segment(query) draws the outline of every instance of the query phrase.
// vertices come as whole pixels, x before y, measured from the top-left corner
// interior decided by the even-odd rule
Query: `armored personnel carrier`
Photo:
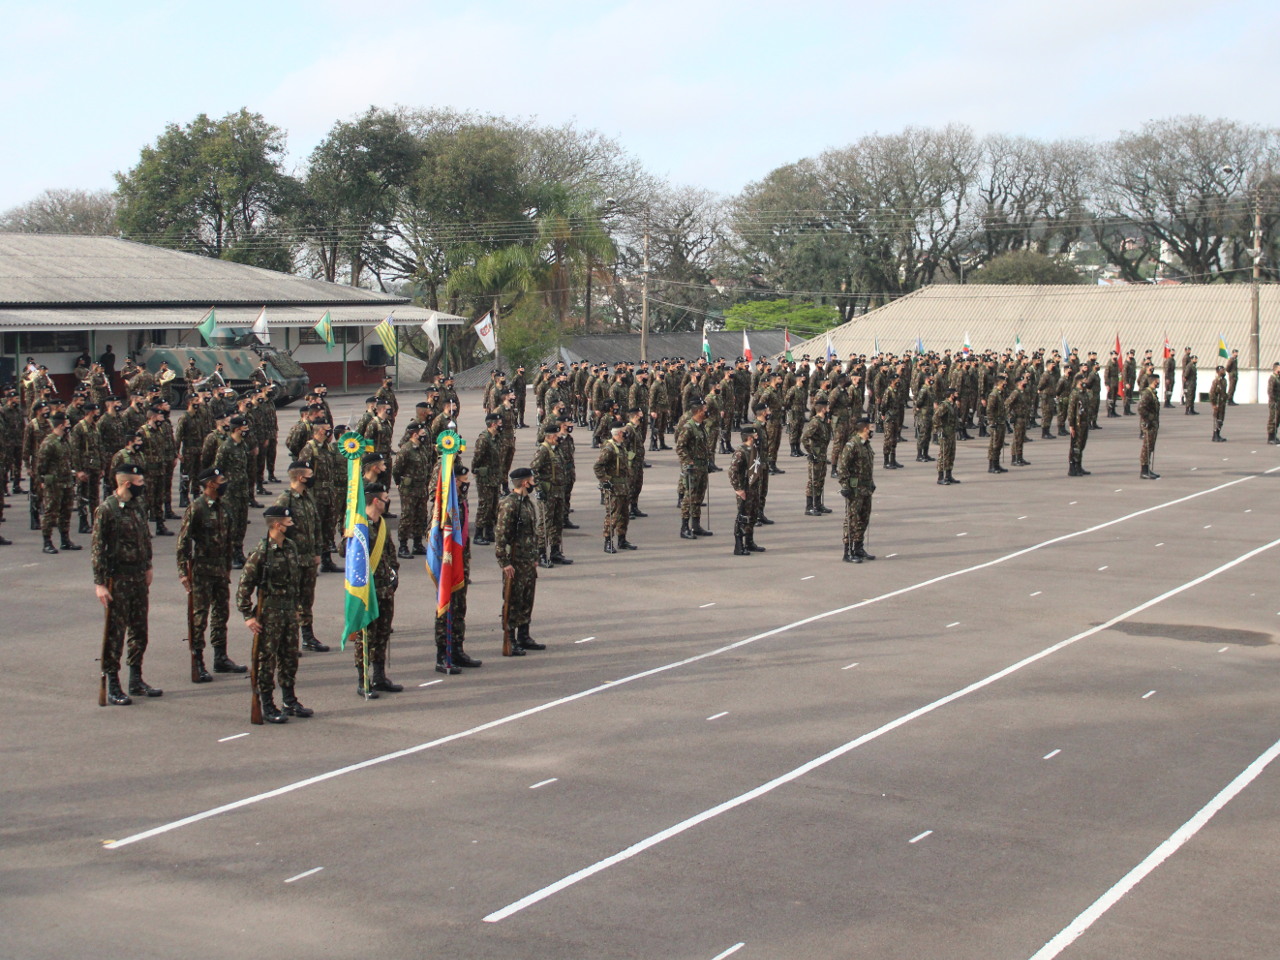
[[[224,347],[150,345],[137,353],[136,361],[155,374],[165,360],[177,377],[171,383],[176,405],[185,405],[186,383],[184,377],[189,358],[194,358],[197,366],[204,375],[212,374],[221,362],[223,379],[237,389],[247,388],[261,359],[266,359],[268,375],[276,386],[275,402],[277,406],[284,406],[304,395],[309,382],[308,372],[287,352],[258,342],[251,334],[236,339]]]

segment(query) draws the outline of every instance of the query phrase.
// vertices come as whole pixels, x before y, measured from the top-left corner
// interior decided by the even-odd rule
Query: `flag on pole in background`
[[[346,543],[345,564],[345,624],[340,644],[344,647],[348,637],[366,628],[379,614],[374,579],[374,574],[386,546],[388,523],[380,523],[376,541],[370,545],[361,463],[361,458],[373,449],[362,435],[350,430],[339,439],[339,449],[348,462],[347,500],[344,527]]]
[[[482,344],[489,353],[496,353],[496,336],[492,316],[492,312],[488,312],[474,325],[474,329]]]
[[[925,353],[924,343],[923,345],[922,337],[918,335],[917,340],[916,346],[916,350],[917,354],[922,355]]]
[[[441,343],[438,322],[434,314],[421,325],[421,329],[428,338],[434,348],[439,348]]]
[[[712,355],[707,332],[705,320],[702,330],[702,340],[701,351],[703,356],[709,364],[712,360]]]
[[[964,337],[962,352],[968,355],[971,351],[971,342],[969,333],[966,329]]]
[[[266,307],[263,306],[253,324],[251,330],[259,341],[264,344],[270,343],[266,315]]]
[[[315,325],[313,329],[324,340],[326,347],[326,352],[331,351],[335,345],[335,340],[331,320],[331,315],[329,311],[326,312]]]
[[[789,328],[784,327],[784,359],[789,362],[792,362],[794,358],[791,351],[791,343],[789,333]]]
[[[742,352],[743,356],[747,362],[751,362],[753,358],[747,332],[744,328],[743,333],[743,347]]]
[[[1171,357],[1173,353],[1167,332],[1164,337],[1162,359],[1167,359]]]
[[[835,357],[831,334],[829,330],[826,334],[826,359],[828,363]]]
[[[393,313],[375,327],[375,331],[389,355],[394,357],[398,352],[397,334],[393,324]]]
[[[204,338],[206,346],[213,346],[213,337],[216,331],[216,317],[214,308],[212,306],[207,314],[196,327]]]
[[[1061,334],[1062,352],[1064,359],[1068,358],[1070,355],[1069,345],[1064,333]]]
[[[878,336],[873,336],[873,349],[875,354],[878,355],[881,353],[880,346],[878,340]]]
[[[1020,339],[1020,335],[1015,334],[1015,338],[1014,349],[1015,354],[1022,352],[1023,348],[1022,343]]]
[[[437,617],[446,615],[450,609],[453,594],[465,584],[464,549],[467,536],[467,519],[466,502],[459,499],[455,471],[456,457],[466,447],[454,430],[444,430],[437,439],[436,447],[441,459],[431,523],[426,546],[426,567],[437,588]]]
[[[1218,357],[1225,359],[1229,359],[1229,352],[1224,338],[1220,335],[1218,339]]]

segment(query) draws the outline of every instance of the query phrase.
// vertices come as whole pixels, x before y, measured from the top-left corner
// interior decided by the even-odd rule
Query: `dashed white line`
[[[699,609],[705,609],[714,606],[716,602],[713,602],[701,605],[700,605]]]
[[[558,778],[550,778],[534,784],[529,787],[531,790],[540,788],[541,787],[558,781]]]
[[[1244,513],[1251,513],[1251,508],[1244,510]]]
[[[723,711],[721,712],[706,718],[709,721],[715,720],[720,718],[728,714],[728,711]]]
[[[592,641],[597,638],[594,636],[590,636],[573,642],[576,644],[579,644]]]
[[[956,537],[962,537],[967,535],[967,532],[961,532],[956,534]]]
[[[1024,515],[1017,518],[1018,521],[1027,519],[1027,516]]]
[[[441,678],[423,683],[419,684],[419,688],[427,687],[433,685],[444,682]]]
[[[1052,758],[1060,753],[1061,753],[1061,749],[1055,749],[1044,756],[1042,759],[1047,760]]]
[[[932,834],[933,830],[927,830],[907,841],[911,844],[914,844]]]
[[[946,628],[950,628],[958,625],[961,623],[958,621],[954,622],[953,622],[946,625]]]
[[[899,555],[898,553],[887,554],[886,559],[888,559],[893,558]]]
[[[1099,572],[1107,570],[1109,565],[1104,565],[1098,568]]]
[[[248,732],[238,733],[238,734],[222,738],[216,741],[220,743],[226,742],[250,735]]]
[[[1160,542],[1155,544],[1156,547],[1160,547],[1164,546],[1164,542]]]
[[[1033,597],[1041,595],[1043,591],[1037,590],[1028,596]]]
[[[1221,653],[1226,652],[1229,648],[1230,647],[1224,646],[1217,652]]]
[[[322,871],[325,867],[316,867],[298,874],[283,881],[285,883],[291,883]]]
[[[1147,699],[1154,695],[1157,692],[1154,690],[1152,690],[1147,693],[1143,695],[1142,699]]]
[[[1203,529],[1210,529],[1212,525],[1210,524],[1208,525],[1204,525]]]
[[[711,960],[723,960],[740,950],[745,944],[745,942],[739,942],[716,956]]]
[[[805,581],[816,578],[815,577],[815,575],[810,575],[805,577],[799,578],[802,580],[800,581]]]
[[[1078,504],[1078,501],[1073,501],[1069,502],[1069,505],[1074,505]]]
[[[1118,488],[1113,491],[1115,492],[1122,492],[1122,488]]]
[[[855,662],[841,668],[842,671],[847,670],[854,668],[860,664]]]

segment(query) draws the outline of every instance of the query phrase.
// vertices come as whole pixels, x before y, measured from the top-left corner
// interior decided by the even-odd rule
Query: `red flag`
[[[1162,359],[1169,359],[1172,355],[1171,345],[1166,333],[1164,340]]]
[[[752,351],[749,342],[747,330],[743,329],[743,346],[742,351],[744,359],[748,362],[751,362],[753,358]]]
[[[1119,376],[1117,392],[1117,398],[1123,400],[1125,395],[1124,372],[1124,359],[1119,336],[1117,331],[1115,349]]]

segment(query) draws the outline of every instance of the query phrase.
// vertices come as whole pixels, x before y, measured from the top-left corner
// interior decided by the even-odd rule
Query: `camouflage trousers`
[[[1274,402],[1269,402],[1269,411],[1267,437],[1272,438],[1276,436],[1277,428],[1280,427],[1280,403]]]
[[[834,421],[832,427],[832,442],[830,456],[830,463],[839,463],[842,451],[849,441],[852,435],[852,421],[849,417],[845,416]]]
[[[386,664],[394,615],[394,593],[390,593],[385,596],[378,596],[379,617],[371,622],[363,633],[354,633],[354,659],[357,666],[362,668],[364,660],[364,643],[368,643],[370,664]]]
[[[707,427],[708,446],[709,456],[709,465],[714,466],[716,462],[716,456],[718,451],[721,432],[719,418],[708,417],[705,423]]]
[[[148,644],[148,624],[149,596],[144,574],[129,574],[115,577],[111,585],[112,599],[106,615],[106,640],[101,663],[103,672],[112,673],[119,671],[121,664],[121,656],[127,638],[127,666],[141,666]]]
[[[258,617],[261,629],[255,640],[255,665],[257,688],[261,694],[270,695],[277,684],[282,688],[295,686],[299,653],[299,638],[294,611],[281,607],[262,607]]]
[[[1041,420],[1044,429],[1048,429],[1052,421],[1056,408],[1056,398],[1050,394],[1046,394],[1042,397],[1040,405]]]
[[[1215,430],[1221,430],[1224,424],[1227,410],[1227,405],[1224,401],[1223,403],[1212,405],[1212,409],[1214,420]]]
[[[687,467],[682,470],[680,485],[680,489],[682,493],[681,506],[681,518],[694,524],[700,524],[702,506],[707,490],[708,475],[705,467]]]
[[[826,460],[810,458],[808,462],[808,476],[806,486],[806,497],[822,498],[829,464]]]
[[[793,446],[798,446],[800,442],[803,429],[805,424],[804,408],[791,409],[787,414],[789,427],[789,443]]]
[[[940,474],[953,469],[956,449],[956,438],[954,433],[944,433],[939,436],[939,442],[937,462],[937,467]]]
[[[759,497],[753,492],[747,492],[745,497],[736,497],[737,507],[734,535],[752,538],[756,520],[760,509]]]
[[[465,642],[466,617],[467,609],[467,586],[463,586],[460,590],[453,593],[450,608],[444,616],[437,616],[435,623],[435,642],[438,649],[446,646],[448,636],[451,632],[454,644]]]
[[[668,428],[668,413],[664,410],[658,410],[656,415],[653,419],[653,442],[660,445],[665,443],[665,434]]]
[[[782,432],[782,424],[779,414],[779,419],[771,419],[766,425],[766,436],[768,441],[767,448],[768,455],[767,459],[771,462],[776,462],[781,442]]]
[[[927,455],[932,441],[933,433],[932,415],[917,415],[915,426],[918,456]]]
[[[397,529],[399,540],[403,545],[410,539],[419,540],[425,535],[429,521],[429,512],[428,497],[424,486],[412,485],[400,486],[401,515]]]
[[[229,524],[229,541],[231,549],[233,555],[243,553],[243,544],[247,532],[248,520],[248,497],[225,495],[223,501],[227,509]]]
[[[1021,460],[1023,457],[1023,451],[1027,433],[1028,422],[1025,417],[1014,418],[1013,425],[1013,435],[1011,443],[1011,455],[1014,460]]]
[[[1140,466],[1145,468],[1149,467],[1154,454],[1158,437],[1158,424],[1143,424],[1141,430],[1142,441],[1140,459]]]
[[[1005,442],[1006,425],[1004,419],[1000,419],[991,423],[989,427],[990,434],[989,438],[988,457],[990,461],[996,461],[1001,457]]]
[[[630,498],[630,503],[632,508],[637,507],[639,495],[643,487],[644,477],[643,455],[640,453],[633,462],[629,484]]]
[[[616,533],[619,539],[625,539],[628,531],[631,502],[631,494],[627,480],[615,477],[612,481],[612,489],[606,491],[606,505],[603,526],[603,537],[610,537]]]
[[[173,501],[172,495],[174,479],[174,466],[171,460],[163,465],[161,473],[162,480],[161,485],[161,499],[162,509],[158,516],[163,517],[165,513],[165,508],[171,508]]]
[[[77,507],[83,502],[87,517],[91,523],[101,499],[102,480],[101,471],[96,470],[86,471],[88,479],[82,482],[78,482],[77,491]]]
[[[64,535],[69,534],[72,505],[75,498],[75,486],[74,481],[70,483],[50,477],[44,477],[42,486],[41,509],[41,523],[42,535],[46,538],[50,538],[55,527]]]
[[[313,611],[318,572],[314,556],[300,557],[300,564],[297,580],[297,595],[296,618],[299,627],[312,625],[314,621]]]
[[[164,479],[164,472],[161,464],[148,462],[146,466],[146,496],[149,520],[153,521],[162,520],[165,514],[164,509],[165,500]]]
[[[900,438],[901,424],[892,413],[886,416],[884,423],[885,430],[882,447],[886,460],[896,457],[896,448]]]
[[[181,475],[185,477],[189,498],[194,499],[200,495],[201,487],[197,479],[202,470],[200,463],[201,451],[199,447],[184,447],[181,452]]]
[[[500,485],[507,484],[515,452],[515,446],[513,442],[505,446],[501,447],[499,452],[502,465],[499,481]]]
[[[871,513],[872,497],[870,491],[864,491],[854,488],[851,496],[846,498],[846,505],[844,527],[844,543],[864,543]]]
[[[509,623],[512,628],[530,624],[534,603],[538,570],[536,562],[529,560],[513,560],[514,574],[511,581],[508,611]]]
[[[477,527],[493,526],[496,522],[497,506],[499,495],[499,488],[496,483],[478,482],[478,504],[475,523]]]
[[[225,650],[227,639],[227,627],[229,612],[230,582],[226,577],[204,576],[197,574],[192,580],[192,648],[199,653],[205,648],[205,635],[207,626],[210,646]]]
[[[538,522],[538,542],[540,550],[550,555],[561,552],[563,524],[565,517],[565,501],[562,493],[554,491],[547,495],[545,500],[536,503]]]
[[[1075,428],[1074,434],[1071,438],[1071,455],[1078,464],[1082,462],[1083,453],[1088,441],[1089,428],[1086,422],[1082,420]]]

